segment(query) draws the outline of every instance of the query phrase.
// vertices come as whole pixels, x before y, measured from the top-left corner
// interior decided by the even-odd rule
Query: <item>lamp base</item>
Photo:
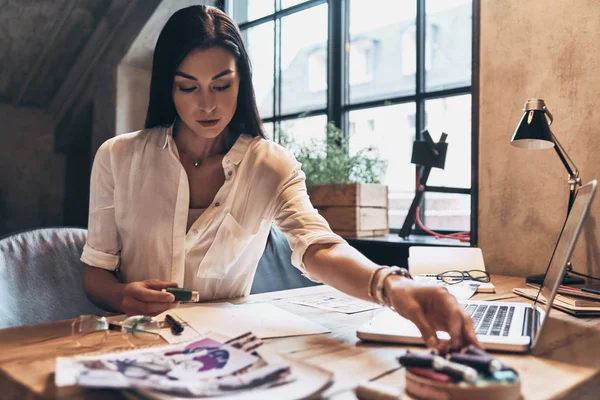
[[[571,275],[566,272],[561,283],[563,285],[568,285],[583,284],[586,282],[583,278]],[[545,278],[545,274],[538,274],[534,275],[526,276],[526,283],[539,284],[541,285]]]

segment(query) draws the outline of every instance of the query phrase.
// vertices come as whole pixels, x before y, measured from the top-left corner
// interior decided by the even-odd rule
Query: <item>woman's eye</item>
[[[180,86],[179,89],[180,91],[185,92],[187,93],[192,92],[197,88],[195,87],[184,87]]]
[[[221,86],[215,86],[214,89],[219,92],[224,91],[230,88],[231,86],[231,84],[227,84],[229,85]]]

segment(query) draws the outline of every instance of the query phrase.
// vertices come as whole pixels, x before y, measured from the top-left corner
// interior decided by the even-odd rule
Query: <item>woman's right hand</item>
[[[123,312],[129,315],[156,315],[178,306],[179,302],[174,302],[175,297],[170,293],[162,292],[162,289],[179,286],[174,282],[167,282],[153,279],[143,281],[133,282],[126,285],[123,290],[123,295],[121,303]]]

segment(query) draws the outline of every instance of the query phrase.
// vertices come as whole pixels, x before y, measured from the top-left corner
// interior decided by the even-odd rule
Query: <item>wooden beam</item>
[[[72,12],[76,1],[71,1],[67,3],[66,9],[62,12],[62,18],[53,26],[49,42],[43,47],[42,54],[38,57],[34,67],[30,71],[24,82],[20,87],[19,91],[12,104],[17,107],[19,106],[23,97],[27,92],[32,81],[40,72],[42,66],[46,60],[48,52],[55,47],[56,38],[57,38],[62,29]]]
[[[121,50],[124,42],[130,45],[139,33],[159,4],[161,0],[113,0],[109,8],[74,64],[65,80],[51,102],[49,109],[58,124],[74,103],[80,100],[84,84],[100,67],[107,68],[116,68],[118,65],[108,65],[104,59],[115,49]]]
[[[69,76],[53,100],[49,110],[54,114],[55,128],[55,152],[63,152],[78,134],[76,116],[81,110],[83,105],[90,101],[103,103],[112,97],[105,94],[108,89],[116,97],[116,72],[119,64],[136,38],[159,4],[161,0],[132,0],[114,27],[108,32],[106,27],[111,25],[106,21],[96,30],[75,64]],[[103,124],[111,129],[104,134],[107,138],[115,135],[116,124]],[[104,19],[113,18],[110,8]],[[102,110],[107,110],[106,106],[101,106]],[[101,41],[102,36],[107,36]]]

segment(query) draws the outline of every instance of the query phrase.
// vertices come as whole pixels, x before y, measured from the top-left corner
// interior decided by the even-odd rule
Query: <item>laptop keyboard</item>
[[[482,305],[477,305],[472,304],[463,306],[472,318],[477,335],[508,336],[510,329],[515,309],[515,306]]]

